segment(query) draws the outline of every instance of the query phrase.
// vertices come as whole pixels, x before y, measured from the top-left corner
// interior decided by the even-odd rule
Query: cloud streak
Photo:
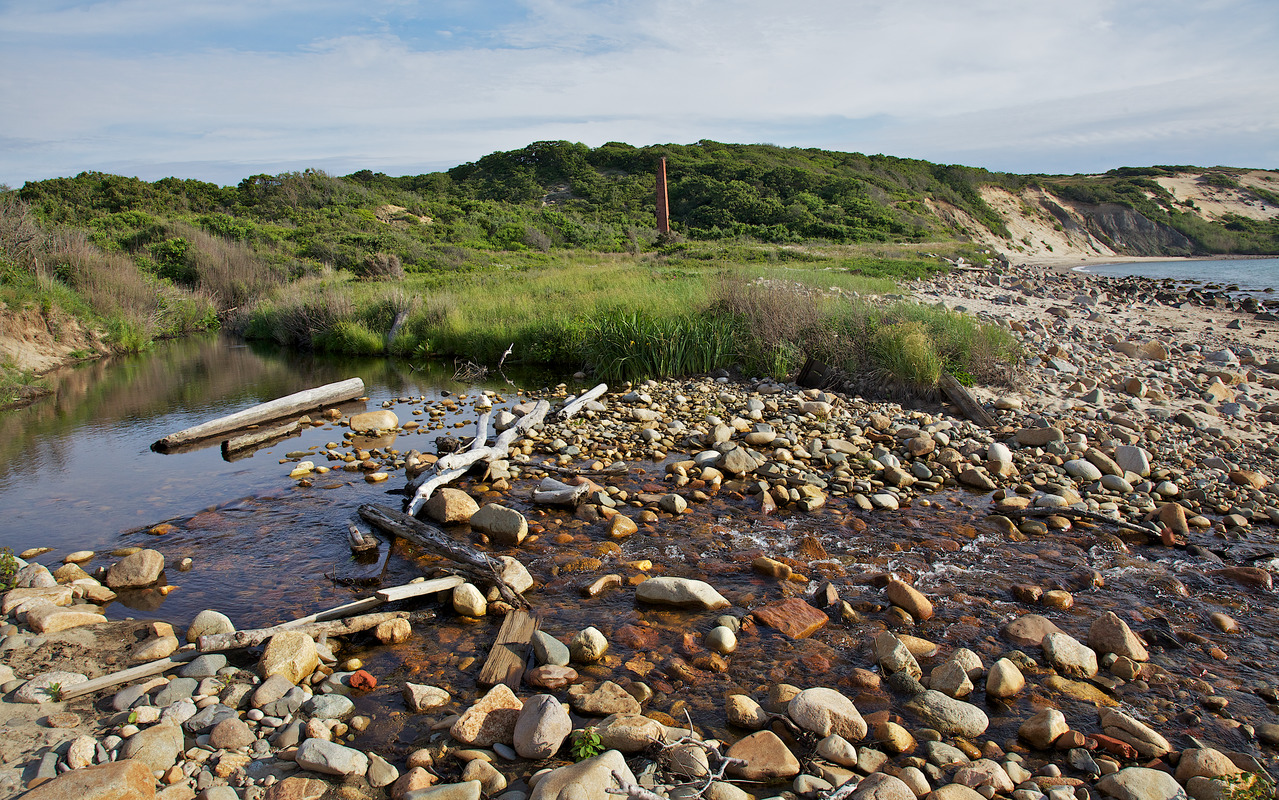
[[[648,143],[713,139],[876,152],[1020,171],[1093,171],[1129,164],[1171,161],[1274,167],[1278,161],[1279,93],[1274,87],[1279,10],[1267,0],[1133,4],[1116,0],[943,2],[939,0],[757,2],[528,0],[510,5],[392,2],[167,3],[155,0],[51,4],[17,2],[0,10],[0,127],[0,182],[10,183],[106,167],[154,179],[170,172],[229,183],[250,173],[328,163],[404,172],[453,164],[543,138]]]

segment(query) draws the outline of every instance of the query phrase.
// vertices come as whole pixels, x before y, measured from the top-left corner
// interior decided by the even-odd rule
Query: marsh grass
[[[297,281],[257,305],[242,328],[246,336],[304,348],[366,354],[385,352],[416,358],[462,359],[482,365],[495,365],[509,347],[515,363],[591,369],[606,382],[695,374],[734,366],[750,374],[781,378],[794,373],[809,355],[850,372],[873,373],[886,383],[910,391],[929,391],[944,369],[970,380],[1000,380],[1016,352],[1012,337],[962,316],[919,305],[867,299],[898,290],[894,281],[829,266],[841,260],[829,256],[756,259],[744,264],[725,261],[720,247],[708,258],[671,258],[661,255],[595,254],[572,251],[509,253],[482,269],[410,275],[398,283],[361,281],[340,270]],[[923,263],[917,258],[890,258],[861,254],[892,272],[894,262]],[[408,314],[393,341],[386,343],[393,321],[402,310]]]

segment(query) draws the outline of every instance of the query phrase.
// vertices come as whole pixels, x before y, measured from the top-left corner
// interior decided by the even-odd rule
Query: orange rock
[[[828,618],[826,614],[798,598],[790,598],[781,602],[755,609],[752,614],[758,622],[774,628],[787,637],[796,640],[806,638],[827,624]]]

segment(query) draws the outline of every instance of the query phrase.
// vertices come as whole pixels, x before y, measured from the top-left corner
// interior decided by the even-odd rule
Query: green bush
[[[385,346],[383,337],[369,329],[361,323],[353,321],[342,321],[327,329],[316,334],[313,341],[314,350],[324,352],[341,353],[361,355],[376,355],[384,352]]]

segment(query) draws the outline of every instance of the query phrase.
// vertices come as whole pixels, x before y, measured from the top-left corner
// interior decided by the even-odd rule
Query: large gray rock
[[[600,737],[602,746],[609,749],[629,753],[644,751],[655,744],[664,742],[666,730],[662,723],[649,717],[638,715],[615,715],[607,718],[594,727]]]
[[[341,720],[353,714],[355,710],[354,703],[347,697],[341,694],[319,694],[304,702],[301,708],[302,712],[313,718],[322,719],[336,719]]]
[[[303,740],[296,752],[296,762],[300,767],[324,774],[348,776],[363,776],[368,769],[369,763],[368,757],[360,751],[332,742],[314,738]]]
[[[731,603],[707,583],[699,580],[674,577],[659,577],[646,580],[636,588],[636,599],[647,603],[705,610],[716,610],[730,607]]]
[[[900,671],[904,671],[916,680],[920,680],[923,676],[922,670],[917,661],[903,642],[890,632],[884,631],[877,635],[873,643],[876,661],[886,675],[890,675]]]
[[[444,706],[451,702],[451,695],[445,690],[434,686],[406,683],[401,693],[407,707],[412,711],[420,713]]]
[[[570,660],[570,652],[568,647],[548,633],[539,630],[534,632],[532,640],[535,657],[539,665],[567,666]]]
[[[608,649],[609,643],[602,633],[592,626],[578,632],[571,641],[569,647],[572,660],[582,663],[593,663],[600,660]]]
[[[800,727],[823,737],[836,734],[850,741],[859,741],[866,736],[868,726],[851,700],[837,691],[827,688],[811,688],[801,692],[789,701],[786,714]]]
[[[1142,448],[1131,445],[1118,445],[1115,451],[1114,460],[1117,465],[1126,472],[1131,472],[1143,477],[1149,476],[1151,470],[1149,453]]]
[[[144,587],[155,583],[164,568],[165,562],[162,554],[152,549],[144,549],[123,558],[108,569],[105,582],[111,589]]]
[[[952,735],[974,738],[984,733],[989,724],[989,719],[983,711],[974,705],[951,698],[935,690],[928,690],[910,699],[906,706],[927,724],[945,735]]]
[[[1154,730],[1118,709],[1100,708],[1099,715],[1103,733],[1126,742],[1136,748],[1142,758],[1158,758],[1172,751],[1172,747],[1168,740]]]
[[[529,800],[591,800],[611,797],[606,790],[616,785],[612,776],[615,771],[629,783],[636,784],[637,780],[619,751],[609,750],[599,755],[573,765],[558,768],[542,776],[533,790]]]
[[[1143,662],[1149,660],[1149,654],[1142,642],[1131,630],[1128,625],[1113,612],[1107,611],[1095,620],[1089,629],[1088,638],[1088,645],[1098,653],[1113,653],[1118,656],[1126,657],[1134,661]]]
[[[1187,796],[1182,788],[1173,776],[1161,770],[1139,767],[1129,767],[1102,778],[1096,785],[1102,793],[1118,800],[1185,800]]]
[[[547,759],[555,755],[572,729],[572,721],[560,702],[553,695],[539,694],[527,699],[516,723],[513,740],[514,749],[522,757],[535,760]]]
[[[121,757],[139,761],[147,765],[149,771],[166,770],[174,765],[178,757],[184,750],[184,735],[179,726],[161,723],[142,730],[125,740],[121,748]]]
[[[1063,675],[1076,678],[1090,678],[1096,675],[1098,671],[1097,653],[1066,633],[1055,632],[1045,635],[1042,644],[1045,657],[1052,667]]]
[[[518,511],[493,503],[482,507],[472,515],[469,521],[472,528],[488,535],[491,540],[498,545],[511,546],[519,545],[528,534],[527,520]]]

